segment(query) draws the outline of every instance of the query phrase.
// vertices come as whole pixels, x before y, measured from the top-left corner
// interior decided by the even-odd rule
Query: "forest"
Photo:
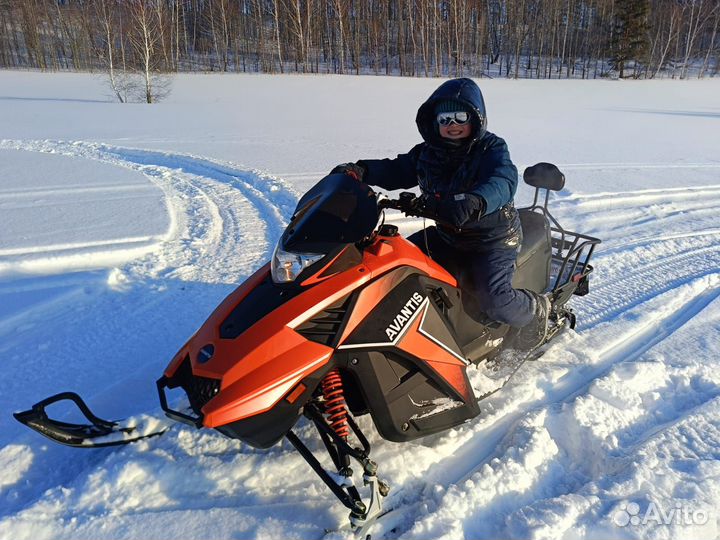
[[[450,76],[526,78],[687,78],[716,76],[720,67],[718,35],[720,0],[93,0],[0,0],[0,67],[43,70],[102,71],[118,77],[125,73],[226,72],[373,74],[427,77]]]

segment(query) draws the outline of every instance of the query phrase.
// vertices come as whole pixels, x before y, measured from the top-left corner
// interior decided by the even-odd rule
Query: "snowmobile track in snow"
[[[163,192],[169,218],[168,233],[147,241],[138,257],[131,251],[109,276],[107,270],[67,272],[62,259],[75,252],[90,258],[103,249],[128,250],[128,242],[90,242],[74,246],[50,245],[41,250],[30,248],[3,255],[3,263],[32,269],[38,262],[51,261],[51,275],[40,278],[30,277],[3,283],[2,292],[12,296],[29,290],[37,300],[0,321],[1,351],[27,351],[23,336],[41,321],[45,328],[56,329],[35,346],[40,351],[46,380],[57,382],[45,392],[57,391],[57,384],[78,390],[88,399],[101,402],[100,411],[111,402],[123,402],[127,389],[148,386],[146,398],[155,403],[151,385],[179,342],[192,331],[192,321],[211,310],[214,297],[229,293],[228,285],[237,284],[266,261],[295,204],[296,194],[280,180],[230,164],[190,155],[125,148],[89,142],[0,140],[0,149],[57,154],[71,159],[92,160],[137,171]],[[102,453],[81,460],[73,467],[63,467],[49,459],[46,464],[36,463],[38,470],[34,485],[16,486],[4,512],[18,511],[34,501],[32,489],[47,489],[79,480],[104,459]],[[37,366],[27,363],[21,353],[5,358],[5,367],[15,374],[5,387],[9,395],[16,395],[18,402],[42,397],[25,393],[23,381],[35,379]],[[21,190],[20,198],[27,195],[87,193],[89,187],[78,184],[55,190]],[[94,375],[74,361],[88,361],[88,357],[105,360],[103,369]],[[133,321],[154,311],[155,335],[147,328],[133,326]],[[113,185],[97,190],[97,197],[113,193]],[[183,320],[177,321],[177,306],[183,306]],[[17,190],[5,190],[1,197],[13,197]],[[32,441],[23,431],[19,444]],[[192,287],[195,297],[188,299],[186,288]],[[119,287],[125,292],[116,294],[107,287]],[[159,347],[166,352],[160,355],[151,353]],[[154,405],[146,409],[160,412]]]
[[[171,224],[167,236],[161,239],[161,248],[148,256],[134,260],[124,270],[138,275],[170,275],[186,279],[198,279],[211,282],[237,282],[240,277],[248,274],[269,257],[269,253],[293,210],[298,195],[281,181],[256,171],[239,169],[235,165],[197,156],[158,151],[134,149],[82,141],[34,141],[0,140],[0,149],[52,153],[74,158],[95,160],[139,171],[164,192]],[[44,251],[61,255],[69,246],[47,246]],[[113,248],[111,242],[100,245],[71,246],[75,248]],[[69,186],[63,190],[88,191],[84,186]],[[28,251],[19,250],[15,255],[31,255]],[[12,197],[14,193],[3,193],[3,197]],[[152,239],[144,238],[137,241],[148,242]]]

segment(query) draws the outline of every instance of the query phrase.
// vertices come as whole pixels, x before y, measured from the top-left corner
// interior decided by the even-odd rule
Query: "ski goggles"
[[[444,112],[438,113],[436,119],[438,124],[442,126],[448,126],[454,123],[458,125],[464,125],[470,121],[470,114],[465,111],[457,111],[455,112]]]

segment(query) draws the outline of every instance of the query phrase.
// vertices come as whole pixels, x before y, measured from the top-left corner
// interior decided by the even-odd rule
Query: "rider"
[[[439,219],[437,225],[411,235],[409,239],[435,260],[458,274],[467,275],[469,283],[463,283],[464,287],[472,292],[485,313],[493,319],[521,329],[515,345],[527,349],[542,343],[546,336],[550,303],[547,296],[523,289],[514,289],[511,284],[522,239],[520,220],[513,203],[518,181],[517,169],[512,162],[505,141],[487,130],[486,110],[482,94],[475,82],[467,78],[458,78],[444,82],[417,111],[416,123],[424,141],[394,159],[368,159],[336,166],[331,173],[345,173],[369,184],[389,190],[412,188],[419,185],[427,206],[434,210]]]

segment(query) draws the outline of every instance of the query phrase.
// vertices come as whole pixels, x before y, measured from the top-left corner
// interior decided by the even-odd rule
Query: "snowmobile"
[[[393,442],[409,441],[455,427],[479,415],[482,396],[476,395],[468,378],[468,370],[494,362],[512,343],[513,330],[507,325],[488,319],[458,282],[457,273],[442,267],[398,233],[398,227],[384,223],[384,209],[395,209],[407,215],[438,220],[412,192],[404,192],[396,199],[380,198],[369,186],[343,174],[330,174],[302,197],[270,260],[224,300],[170,362],[157,384],[161,408],[169,418],[200,428],[211,428],[254,447],[268,448],[286,437],[349,511],[351,528],[363,528],[380,515],[389,486],[378,478],[369,442],[354,418],[369,414],[380,436]],[[536,189],[532,205],[519,211],[524,235],[513,285],[550,295],[552,306],[547,341],[576,323],[575,315],[567,304],[572,295],[583,295],[589,292],[590,260],[599,239],[563,229],[547,208],[550,193],[564,187],[565,177],[553,164],[540,163],[525,170],[524,181]],[[123,444],[161,433],[135,434],[132,428],[96,417],[77,394],[66,392],[41,401],[27,411],[14,414],[17,420],[57,442],[78,447],[96,447]],[[315,426],[337,472],[327,470],[292,429],[303,415]],[[90,424],[74,424],[48,418],[45,407],[64,400],[74,401]],[[175,389],[186,395],[189,408],[171,407],[167,391]],[[353,482],[352,460],[362,468],[362,486]],[[513,372],[534,352],[524,351]]]

